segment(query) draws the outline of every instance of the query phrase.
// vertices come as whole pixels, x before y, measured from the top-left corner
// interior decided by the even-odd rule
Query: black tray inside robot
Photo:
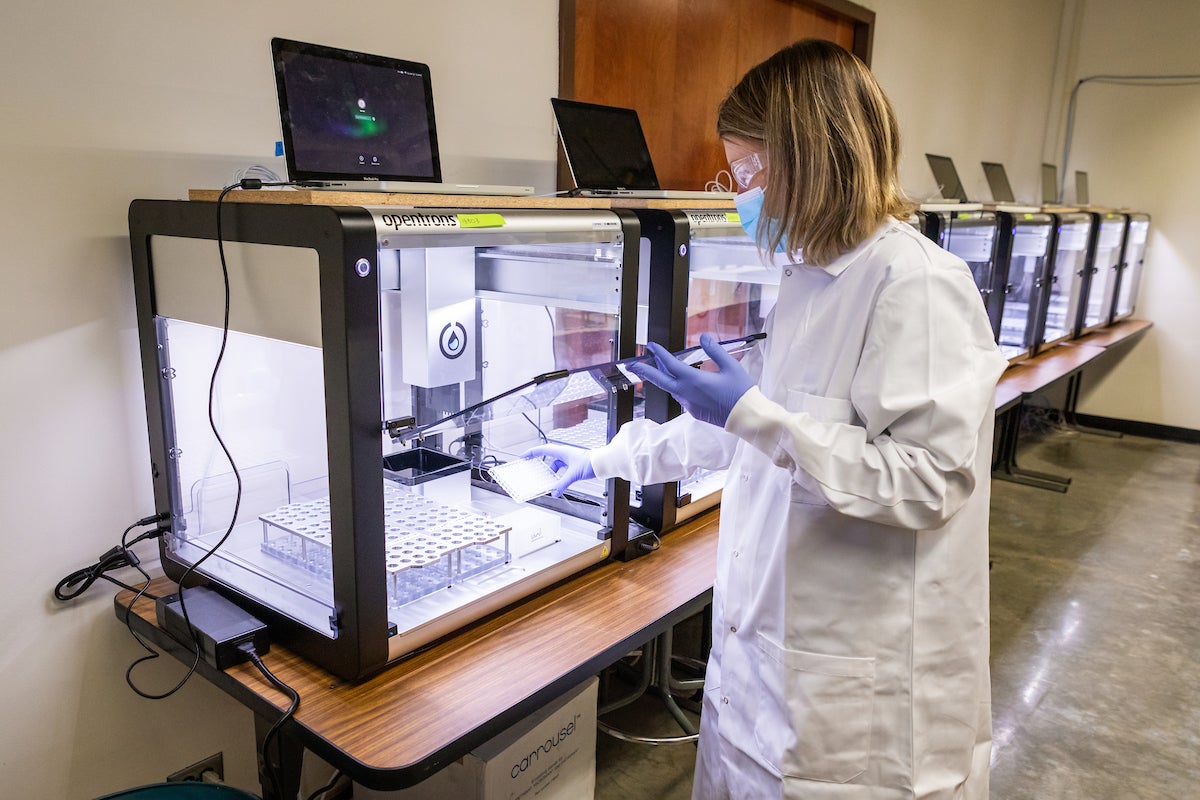
[[[427,448],[413,448],[384,458],[384,474],[388,478],[402,484],[412,486],[470,469],[470,462],[443,452]]]

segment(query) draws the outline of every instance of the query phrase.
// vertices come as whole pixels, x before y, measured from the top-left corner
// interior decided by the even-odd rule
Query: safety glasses
[[[757,152],[753,152],[730,162],[730,171],[737,185],[742,189],[748,189],[752,180],[765,168],[766,155],[761,155]]]

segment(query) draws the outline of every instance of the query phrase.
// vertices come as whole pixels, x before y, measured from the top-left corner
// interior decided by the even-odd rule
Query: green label
[[[458,222],[460,228],[469,229],[502,227],[506,224],[502,215],[497,213],[482,213],[478,214],[456,214]]]
[[[735,212],[725,212],[725,218],[727,222],[736,223],[740,223],[740,217],[739,213]]]

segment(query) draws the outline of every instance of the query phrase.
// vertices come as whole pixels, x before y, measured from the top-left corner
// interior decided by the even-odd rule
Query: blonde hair
[[[836,43],[810,38],[788,46],[750,70],[720,103],[716,130],[721,137],[735,137],[765,146],[768,174],[762,216],[779,223],[758,226],[758,246],[772,253],[785,237],[789,251],[801,250],[804,262],[822,267],[865,240],[888,216],[906,219],[913,207],[900,188],[898,176],[899,130],[891,105],[867,66]]]

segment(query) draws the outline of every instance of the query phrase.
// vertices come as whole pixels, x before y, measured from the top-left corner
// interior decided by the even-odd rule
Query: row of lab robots
[[[765,267],[731,209],[413,209],[226,203],[220,235],[213,203],[135,200],[129,214],[156,508],[172,521],[160,549],[165,572],[179,580],[187,571],[267,618],[277,638],[342,678],[358,679],[531,593],[607,559],[653,556],[665,533],[719,501],[724,474],[701,472],[678,484],[638,486],[619,480],[582,480],[557,499],[546,492],[546,466],[523,455],[541,443],[600,446],[636,416],[665,421],[680,411],[669,395],[639,382],[626,367],[649,339],[677,352],[696,347],[700,333],[712,332],[735,352],[762,329],[778,294],[779,270]],[[1134,313],[1149,223],[1145,214],[1089,210],[1008,210],[963,206],[927,206],[910,223],[969,264],[1000,345],[1014,362]]]

